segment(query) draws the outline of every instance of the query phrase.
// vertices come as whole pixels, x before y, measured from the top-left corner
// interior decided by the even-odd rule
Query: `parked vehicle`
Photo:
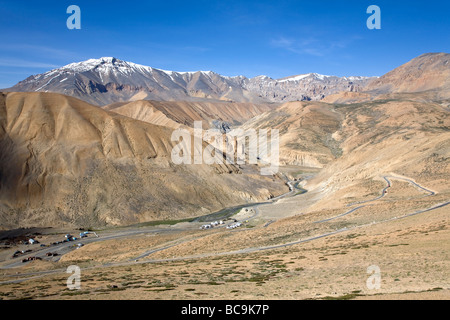
[[[45,255],[49,257],[54,256],[58,256],[59,254],[55,252],[54,253],[50,252],[49,252]]]
[[[38,260],[42,260],[42,258],[38,257],[37,257],[33,256],[35,257],[31,257],[25,258],[23,259],[22,262],[23,263],[30,261]]]

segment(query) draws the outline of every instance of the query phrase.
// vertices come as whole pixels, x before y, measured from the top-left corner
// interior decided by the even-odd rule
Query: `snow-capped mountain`
[[[82,62],[72,63],[45,73],[31,76],[12,87],[7,91],[32,91],[55,92],[73,96],[94,104],[103,105],[115,102],[146,99],[159,100],[187,100],[212,99],[232,101],[261,103],[268,102],[282,102],[296,100],[319,100],[328,95],[342,91],[358,91],[372,79],[365,77],[340,77],[320,75],[315,73],[294,76],[276,80],[266,76],[261,76],[250,78],[243,76],[231,77],[223,76],[211,71],[179,72],[163,70],[120,60],[112,57],[103,57],[99,59],[90,59]]]

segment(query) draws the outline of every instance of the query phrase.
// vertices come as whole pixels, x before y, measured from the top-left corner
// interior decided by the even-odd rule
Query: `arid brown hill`
[[[323,168],[315,178],[309,181],[306,186],[310,191],[317,190],[324,198],[320,203],[326,207],[334,201],[338,201],[354,195],[350,190],[363,190],[371,180],[383,181],[382,176],[394,173],[414,178],[441,192],[450,192],[448,181],[450,176],[450,104],[448,100],[432,102],[421,101],[422,93],[411,93],[405,100],[389,98],[357,103],[339,104],[329,104],[321,102],[292,102],[284,104],[275,110],[264,113],[246,122],[242,128],[278,128],[280,132],[280,163]]]
[[[446,53],[429,53],[417,57],[377,79],[372,80],[361,92],[343,92],[325,97],[322,101],[330,103],[352,103],[386,98],[407,99],[421,101],[438,101],[450,98],[450,54]]]
[[[170,155],[174,143],[170,140],[173,129],[139,121],[104,110],[76,99],[58,94],[42,93],[0,93],[0,228],[70,225],[78,226],[121,225],[147,221],[198,216],[226,206],[265,199],[272,194],[282,194],[287,188],[279,179],[260,176],[259,171],[227,165],[173,165]]]
[[[363,91],[372,91],[376,93],[398,93],[402,92],[407,93],[429,91],[427,90],[440,91],[446,91],[450,90],[450,54],[444,53],[429,53],[420,56],[399,67],[379,78],[372,81]]]
[[[204,121],[205,128],[216,127],[225,122],[228,125],[238,125],[264,112],[269,111],[277,107],[277,104],[262,104],[206,101],[197,102],[191,101],[157,101],[142,100],[124,103],[116,103],[102,107],[106,110],[109,110],[134,119],[165,126],[176,128],[182,125],[193,127],[195,121]]]

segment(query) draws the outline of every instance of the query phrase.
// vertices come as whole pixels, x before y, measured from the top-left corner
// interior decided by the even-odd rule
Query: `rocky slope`
[[[343,116],[334,110],[333,106],[318,102],[289,102],[272,111],[269,111],[251,119],[241,126],[244,130],[253,129],[278,129],[280,138],[280,163],[283,165],[293,165],[320,168],[333,161],[342,154],[338,142],[333,138],[333,134],[339,130]]]
[[[345,92],[360,92],[369,82],[376,78],[362,77],[342,77],[321,75],[316,73],[310,73],[275,80],[266,76],[259,76],[251,79],[236,77],[234,79],[239,82],[242,87],[249,91],[257,94],[267,100],[277,102],[300,101],[318,101],[329,95],[344,91]]]

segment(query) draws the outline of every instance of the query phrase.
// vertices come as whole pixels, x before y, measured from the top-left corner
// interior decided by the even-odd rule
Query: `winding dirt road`
[[[356,226],[351,228],[343,228],[335,231],[276,245],[244,248],[238,250],[216,253],[208,253],[165,259],[149,259],[136,261],[136,259],[141,259],[147,257],[153,253],[164,250],[190,240],[175,243],[148,251],[138,257],[128,261],[113,263],[108,263],[82,269],[87,270],[117,266],[125,266],[133,264],[154,263],[195,259],[209,257],[242,254],[287,247],[303,243],[312,241],[344,232],[373,225],[406,218],[422,213],[427,212],[450,205],[450,200],[442,203],[434,205],[425,209],[421,209],[405,215]],[[386,191],[393,185],[389,179],[395,179],[407,181],[416,187],[428,193],[428,196],[432,196],[437,193],[422,186],[411,179],[402,177],[392,176],[385,176],[383,177],[387,184],[381,191],[381,195],[373,199],[350,204],[349,206],[360,204],[359,206],[337,216],[314,222],[321,223],[333,220],[350,214],[360,209],[370,205],[361,205],[362,204],[376,201],[381,199],[386,195]],[[99,238],[88,239],[82,242],[86,243],[109,240],[138,234],[169,231],[169,229],[155,229],[153,230],[131,230],[117,234],[113,234]],[[17,283],[51,274],[56,274],[65,273],[65,269],[57,269],[53,270],[16,275],[10,277],[21,277],[18,279],[0,282],[0,284],[13,283]],[[292,185],[290,181],[289,184],[291,191],[278,197],[272,199],[267,202],[273,202],[281,198],[292,194],[295,190]],[[254,207],[255,211],[254,215],[246,219],[253,219],[259,214],[258,205]],[[172,232],[185,231],[192,228],[170,229],[171,233]],[[2,268],[12,268],[21,264],[15,262]],[[55,249],[53,248],[46,250],[42,250],[42,254]]]

